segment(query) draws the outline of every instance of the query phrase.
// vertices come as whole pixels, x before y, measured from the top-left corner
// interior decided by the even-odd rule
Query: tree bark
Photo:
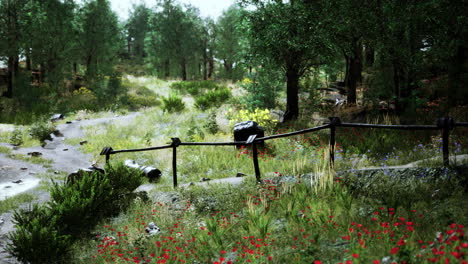
[[[362,47],[359,42],[355,42],[353,51],[351,56],[347,56],[347,62],[349,62],[349,65],[346,80],[346,86],[348,87],[348,91],[347,102],[350,104],[356,104],[357,100],[356,90],[358,84],[362,79]]]
[[[208,67],[208,79],[212,79],[213,78],[214,68],[214,60],[212,56],[211,56],[209,60]]]
[[[287,85],[287,101],[286,110],[283,121],[288,121],[297,119],[299,115],[299,99],[298,95],[299,89],[299,79],[300,75],[299,70],[294,66],[288,66],[286,71]]]
[[[375,52],[373,48],[369,45],[366,45],[365,50],[365,66],[368,67],[372,67],[374,65],[375,59]]]
[[[7,77],[7,90],[8,91],[4,92],[3,96],[10,98],[14,97],[13,96],[13,90],[15,74],[14,71],[14,57],[10,56],[8,59],[7,68],[8,66]]]
[[[187,76],[186,59],[184,58],[182,58],[180,64],[181,70],[182,80],[185,81],[187,80]]]
[[[164,62],[164,72],[165,70],[164,76],[166,79],[169,78],[170,74],[170,60],[168,59],[167,58]]]

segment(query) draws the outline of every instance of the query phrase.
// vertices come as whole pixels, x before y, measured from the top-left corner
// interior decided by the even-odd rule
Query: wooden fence
[[[258,161],[258,157],[257,144],[269,140],[294,136],[326,129],[330,129],[330,138],[329,142],[330,150],[330,166],[333,167],[335,158],[334,159],[336,136],[336,127],[366,128],[388,129],[405,130],[441,130],[442,138],[442,153],[444,166],[449,166],[449,137],[450,131],[456,127],[468,127],[468,122],[460,122],[456,123],[452,118],[448,117],[438,118],[436,125],[386,125],[358,123],[344,123],[337,117],[329,117],[330,122],[325,123],[324,125],[292,132],[257,138],[257,135],[251,135],[246,141],[228,142],[181,142],[179,138],[171,138],[172,143],[169,145],[154,147],[135,149],[115,150],[110,147],[106,147],[101,151],[100,155],[105,155],[107,164],[111,155],[121,153],[134,152],[151,151],[155,150],[168,149],[172,148],[173,157],[172,161],[173,175],[173,185],[177,188],[177,148],[181,146],[252,146],[253,165],[257,182],[261,182],[261,174]]]

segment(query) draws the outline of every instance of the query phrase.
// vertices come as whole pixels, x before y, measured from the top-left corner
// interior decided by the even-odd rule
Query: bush
[[[16,230],[8,235],[9,242],[6,248],[9,253],[20,261],[26,263],[38,264],[47,263],[62,263],[68,259],[71,245],[69,236],[60,234],[56,228],[50,224],[53,220],[53,216],[47,207],[35,205],[28,210],[22,210],[15,212],[13,219],[16,223]]]
[[[227,118],[230,120],[230,124],[233,125],[240,122],[247,121],[251,120],[256,122],[260,125],[264,127],[268,130],[272,130],[276,125],[278,120],[274,119],[271,115],[268,109],[263,110],[258,108],[253,111],[246,110],[234,111],[233,109],[229,109]]]
[[[182,100],[182,98],[175,94],[172,94],[167,97],[163,97],[162,99],[163,103],[163,111],[171,113],[174,112],[180,112],[184,110],[185,108],[185,104]]]
[[[10,137],[10,143],[15,146],[19,146],[23,144],[24,143],[23,136],[23,132],[21,128],[17,126],[16,125]]]
[[[51,134],[56,130],[55,126],[51,123],[47,122],[37,122],[32,125],[29,131],[32,138],[36,139],[42,142],[46,140],[51,140]]]
[[[114,196],[112,186],[109,179],[103,174],[96,172],[92,173],[83,173],[81,179],[66,185],[54,184],[50,192],[52,201],[49,204],[52,214],[56,216],[54,224],[62,233],[77,236],[87,232],[96,225],[101,218],[106,215],[107,211],[106,207],[110,205]]]
[[[67,105],[69,110],[85,110],[83,109],[93,110],[97,109],[98,101],[96,96],[94,92],[90,90],[85,87],[82,87],[77,90],[76,89],[73,93],[72,99],[71,97],[66,104]]]
[[[97,172],[84,173],[72,183],[62,185],[54,182],[51,192],[51,201],[44,206],[35,205],[32,209],[15,211],[14,218],[17,229],[8,236],[11,241],[8,245],[7,249],[10,254],[27,263],[64,263],[74,240],[89,233],[103,217],[112,216],[127,208],[134,196],[133,191],[141,184],[143,179],[140,171],[127,168],[122,163],[114,166],[107,166],[105,175]]]
[[[200,109],[202,110],[206,110],[213,107],[218,107],[220,106],[231,97],[231,93],[229,89],[227,87],[212,91],[208,91],[206,94],[199,96],[195,98],[195,106]]]
[[[213,81],[185,81],[181,82],[173,82],[170,86],[171,88],[179,91],[183,93],[187,93],[193,96],[196,96],[207,90],[214,90],[219,89],[219,85]]]
[[[276,99],[280,90],[284,87],[284,81],[282,77],[280,77],[284,75],[281,71],[272,69],[260,68],[258,72],[250,74],[249,77],[243,80],[241,86],[249,93],[241,101],[248,109],[252,111],[257,108],[271,108],[275,107],[276,103]]]

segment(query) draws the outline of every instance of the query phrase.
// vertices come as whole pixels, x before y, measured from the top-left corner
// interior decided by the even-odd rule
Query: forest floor
[[[17,148],[10,144],[0,142],[0,147],[9,150],[4,153],[0,153],[0,201],[18,194],[30,194],[33,198],[31,202],[19,204],[19,208],[26,208],[33,203],[46,203],[50,198],[48,187],[51,181],[63,181],[66,175],[81,168],[86,168],[97,162],[99,153],[86,154],[80,148],[84,144],[89,144],[87,137],[86,128],[95,127],[102,130],[108,125],[130,126],[136,122],[135,118],[141,115],[149,115],[153,114],[142,111],[119,115],[112,113],[103,113],[104,117],[98,117],[80,118],[76,116],[72,119],[67,118],[57,124],[57,129],[60,133],[53,135],[53,139],[43,146],[23,147]],[[0,264],[11,264],[16,262],[8,257],[6,250],[7,234],[15,229],[13,221],[13,209],[5,212],[0,211]],[[168,85],[161,86],[151,85],[154,80],[143,77],[131,79],[132,83],[137,83],[143,85],[163,96],[168,96],[170,91]],[[244,178],[227,177],[206,182],[194,183],[206,185],[221,183],[236,185],[240,184]],[[398,169],[424,166],[427,161],[422,160],[398,166],[388,166],[387,169]],[[168,120],[169,122],[153,123],[155,131],[162,130],[175,125],[170,123],[177,120]],[[137,190],[151,191],[155,188],[154,184],[144,184]],[[184,101],[189,108],[193,108],[193,97],[183,97]],[[465,163],[468,159],[468,155],[460,155],[455,158]],[[0,131],[14,129],[10,126],[0,126]],[[30,157],[30,153],[41,153],[38,158]],[[381,167],[369,168],[359,168],[358,170],[364,170],[381,169]],[[184,183],[181,187],[191,185],[191,183]],[[230,122],[224,119],[217,122]],[[162,132],[160,136],[166,136]],[[79,143],[69,143],[82,141]]]
[[[27,193],[33,195],[35,199],[32,203],[43,203],[49,200],[50,197],[47,188],[41,188],[41,180],[45,184],[52,179],[47,175],[57,175],[57,179],[53,180],[63,179],[63,175],[66,175],[81,168],[88,168],[94,163],[92,155],[85,154],[78,150],[80,145],[70,145],[65,143],[65,139],[76,138],[83,138],[85,135],[81,128],[85,127],[108,123],[117,124],[121,123],[124,124],[134,119],[139,113],[135,112],[123,116],[115,115],[111,117],[105,117],[86,120],[74,120],[69,123],[58,124],[57,129],[62,134],[59,136],[53,136],[53,141],[47,141],[44,147],[39,146],[35,147],[15,148],[10,144],[4,143],[0,143],[1,146],[10,148],[11,155],[0,154],[0,201],[7,197],[11,197],[20,193]],[[0,215],[0,264],[7,263],[6,256],[5,248],[7,240],[6,237],[8,233],[14,230],[14,223],[12,222],[13,212],[9,211]],[[17,159],[17,157],[24,157],[33,152],[39,152],[44,164],[37,164]],[[20,208],[26,208],[31,205],[28,203],[20,205]]]

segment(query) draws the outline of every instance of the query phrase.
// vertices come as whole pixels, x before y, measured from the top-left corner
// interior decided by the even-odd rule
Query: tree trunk
[[[233,69],[232,63],[229,63],[229,62],[225,60],[224,62],[224,66],[226,73],[227,80],[228,79],[232,79],[232,67]]]
[[[355,42],[354,48],[353,52],[351,56],[347,56],[347,61],[349,64],[348,68],[347,77],[345,77],[346,85],[348,88],[347,102],[350,104],[356,104],[357,101],[356,90],[358,84],[362,79],[362,47],[359,42]]]
[[[284,121],[288,121],[297,119],[299,115],[299,99],[298,95],[299,89],[299,79],[300,75],[297,67],[289,66],[286,72],[287,84],[287,100],[286,111],[284,115]]]
[[[182,58],[180,64],[181,70],[182,80],[185,81],[187,80],[187,76],[186,59],[184,58]]]
[[[167,58],[164,62],[164,72],[165,70],[164,76],[166,79],[169,78],[170,74],[170,60],[168,59]]]
[[[365,50],[365,66],[368,68],[373,66],[375,61],[375,52],[373,48],[369,45],[366,45]]]
[[[26,55],[26,69],[27,71],[31,71],[32,69],[32,63],[30,51],[28,51]]]
[[[15,74],[14,71],[14,57],[9,57],[8,59],[8,63],[7,68],[8,66],[7,76],[8,80],[7,81],[7,90],[8,91],[4,92],[3,96],[10,98],[14,97],[13,96],[13,90]]]
[[[208,67],[208,79],[212,79],[213,78],[214,68],[214,60],[212,56],[211,56],[209,60]]]

